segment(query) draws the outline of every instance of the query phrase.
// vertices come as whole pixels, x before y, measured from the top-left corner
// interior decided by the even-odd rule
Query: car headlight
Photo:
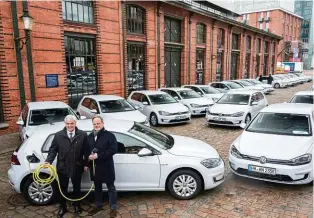
[[[210,159],[206,159],[202,161],[201,160],[201,164],[205,166],[207,168],[214,168],[219,166],[222,162],[221,158],[208,158]]]
[[[148,118],[147,117],[144,123],[144,124],[148,124],[149,122]]]
[[[230,152],[232,155],[236,157],[241,159],[242,158],[242,154],[238,151],[234,145],[232,145]]]
[[[195,108],[196,107],[201,107],[201,105],[195,104],[190,104],[190,106]]]
[[[159,111],[157,112],[161,115],[168,116],[171,114],[169,112],[163,111]]]
[[[311,154],[306,154],[292,159],[290,160],[292,165],[302,165],[307,164],[311,162],[312,156]]]
[[[238,112],[233,114],[230,116],[236,117],[240,117],[244,115],[244,112]]]

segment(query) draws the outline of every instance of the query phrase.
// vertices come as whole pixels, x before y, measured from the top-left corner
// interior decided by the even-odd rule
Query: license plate
[[[184,119],[186,117],[184,116],[178,116],[174,119],[180,120],[178,119]]]
[[[265,174],[276,175],[276,169],[272,168],[263,167],[250,165],[248,167],[248,171],[261,173]]]
[[[222,121],[226,121],[226,118],[216,117],[212,118],[215,120]]]

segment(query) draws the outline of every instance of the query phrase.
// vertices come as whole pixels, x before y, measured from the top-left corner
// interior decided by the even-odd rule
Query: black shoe
[[[75,214],[77,214],[77,215],[82,213],[82,209],[80,205],[77,205],[73,204]]]
[[[62,218],[67,211],[68,210],[64,207],[59,207],[59,209],[57,215],[58,218]]]
[[[101,211],[102,211],[102,207],[96,207],[92,209],[89,213],[91,215],[95,215]]]

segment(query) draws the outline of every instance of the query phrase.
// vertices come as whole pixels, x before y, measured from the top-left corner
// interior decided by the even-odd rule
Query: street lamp
[[[17,38],[14,39],[19,42],[20,46],[21,51],[23,49],[23,45],[26,44],[29,39],[29,35],[31,30],[32,30],[33,22],[34,21],[33,17],[29,16],[28,13],[24,13],[23,16],[19,17],[22,19],[24,27],[25,33],[25,37]]]

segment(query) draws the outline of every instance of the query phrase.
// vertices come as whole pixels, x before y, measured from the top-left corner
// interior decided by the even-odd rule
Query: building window
[[[237,34],[232,34],[232,50],[240,50],[239,47],[239,35]]]
[[[220,49],[224,47],[225,31],[224,29],[220,29],[218,30],[217,41],[217,45],[218,49]]]
[[[261,53],[261,40],[259,37],[257,40],[257,53]]]
[[[137,6],[129,5],[127,5],[126,12],[127,25],[127,29],[129,33],[133,33],[144,34],[144,14],[145,14],[143,9]]]
[[[171,42],[180,43],[181,41],[181,21],[173,18],[165,17],[164,20],[165,20],[164,23],[165,27],[164,25],[165,32],[164,33],[164,38],[165,42]]]
[[[1,88],[0,89],[0,123],[3,123],[4,121],[4,114],[2,101],[2,97]]]
[[[250,52],[251,48],[251,36],[247,36],[246,39],[246,50]]]
[[[88,23],[92,24],[94,21],[93,2],[91,1],[85,1],[63,0],[62,3],[63,19],[66,20],[77,22]]]
[[[204,68],[205,62],[204,64],[205,58],[204,59],[205,54],[205,50],[203,49],[197,49],[196,52],[196,84],[200,84],[198,85],[204,84]]]
[[[244,78],[250,78],[250,71],[251,55],[251,36],[246,36],[246,50],[245,63],[245,67]]]
[[[196,30],[197,44],[201,44],[206,43],[206,25],[201,23],[198,23],[196,26]]]
[[[264,47],[264,53],[267,54],[269,53],[269,42],[265,41],[264,44],[265,42]]]
[[[129,95],[132,91],[141,90],[145,89],[145,82],[144,84],[145,78],[144,79],[145,73],[145,47],[144,43],[136,43],[128,42],[127,48],[128,64],[128,76],[127,80],[128,88],[127,86],[128,92]]]
[[[222,81],[223,77],[223,63],[224,53],[225,35],[225,30],[220,28],[218,31],[217,40],[217,49],[216,72],[216,81]]]
[[[69,103],[71,107],[76,108],[78,103],[84,95],[89,94],[97,94],[97,85],[96,62],[95,39],[91,37],[89,38],[78,36],[67,36],[66,34],[65,39],[66,66],[67,74],[67,82]]]

